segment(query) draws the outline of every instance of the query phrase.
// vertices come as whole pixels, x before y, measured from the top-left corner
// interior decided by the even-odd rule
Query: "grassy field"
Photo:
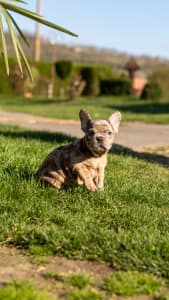
[[[163,156],[154,154],[140,155],[127,149],[115,148],[109,155],[109,162],[106,170],[105,191],[101,193],[89,193],[82,187],[77,187],[64,191],[55,191],[54,189],[41,187],[34,179],[35,172],[44,157],[55,147],[71,141],[71,138],[62,135],[27,131],[11,127],[2,127],[0,129],[0,159],[1,163],[0,176],[0,221],[0,242],[14,245],[25,249],[32,255],[46,256],[53,254],[69,257],[111,262],[115,269],[142,271],[155,274],[169,279],[169,168],[163,166]]]
[[[50,293],[46,290],[39,290],[32,284],[28,281],[15,281],[11,282],[4,287],[0,288],[0,299],[3,300],[52,300],[62,299],[71,300],[111,300],[113,294],[113,299],[116,299],[114,295],[126,296],[149,295],[151,300],[153,295],[157,297],[154,299],[160,300],[160,293],[164,287],[164,282],[161,280],[152,276],[135,272],[119,272],[106,278],[103,282],[95,281],[85,275],[81,275],[61,276],[54,272],[43,273],[43,276],[46,280],[46,288],[48,285],[51,279],[55,285],[56,292],[52,294],[51,290]],[[57,289],[60,284],[64,290],[60,297]],[[163,294],[163,300],[167,300],[167,297],[165,299]],[[165,296],[168,296],[166,293]]]
[[[16,112],[22,112],[29,113],[46,117],[66,119],[78,119],[79,110],[83,108],[87,110],[92,113],[95,118],[106,118],[113,112],[111,111],[119,110],[122,112],[124,121],[141,121],[151,123],[159,123],[164,124],[169,123],[169,102],[165,102],[155,103],[151,101],[145,101],[137,99],[122,97],[93,97],[85,98],[85,97],[78,99],[73,102],[66,101],[57,99],[58,100],[51,100],[29,99],[6,97],[8,96],[2,97],[1,95],[0,100],[0,109]]]

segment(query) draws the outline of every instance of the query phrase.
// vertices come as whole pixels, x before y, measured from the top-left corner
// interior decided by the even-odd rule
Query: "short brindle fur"
[[[84,184],[89,191],[103,190],[104,186],[104,170],[107,163],[107,153],[110,149],[114,141],[114,137],[118,130],[121,118],[120,112],[113,113],[108,120],[102,120],[94,121],[86,111],[81,110],[79,115],[81,122],[81,127],[85,134],[83,138],[65,146],[56,149],[49,154],[40,167],[36,175],[38,180],[45,184],[49,184],[58,189],[76,184],[79,185]]]

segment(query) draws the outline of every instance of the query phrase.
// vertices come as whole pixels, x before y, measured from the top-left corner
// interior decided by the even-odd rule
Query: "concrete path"
[[[169,145],[169,125],[148,124],[140,123],[126,123],[120,127],[119,133],[116,138],[115,142],[124,146],[135,149],[140,149],[147,146],[150,147],[155,147]],[[81,137],[83,134],[80,128],[80,124],[78,121],[70,120],[64,120],[45,118],[31,115],[22,113],[15,113],[0,111],[0,124],[8,124],[21,126],[27,128],[43,131],[55,132],[59,132],[67,134],[72,136]]]

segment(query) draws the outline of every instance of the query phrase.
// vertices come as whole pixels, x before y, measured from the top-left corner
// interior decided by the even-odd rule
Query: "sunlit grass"
[[[45,291],[41,291],[37,289],[31,284],[29,282],[13,281],[5,286],[0,288],[0,299],[3,300],[46,300],[56,300],[56,297],[54,297],[50,295]]]
[[[34,132],[8,127],[0,127],[0,159],[1,163],[0,176],[0,187],[1,191],[0,198],[0,242],[16,245],[27,250],[31,256],[42,257],[53,254],[74,258],[87,259],[110,262],[116,269],[133,270],[158,274],[169,279],[169,169],[147,161],[146,157],[141,159],[133,158],[129,150],[125,155],[121,152],[109,154],[105,180],[105,191],[100,193],[90,193],[82,187],[75,187],[67,190],[59,191],[49,188],[44,188],[35,181],[34,175],[39,165],[47,154],[55,147],[70,141],[70,138],[62,135]]]
[[[0,98],[0,108],[4,110],[16,112],[23,112],[50,118],[69,119],[78,119],[79,111],[82,107],[91,113],[94,118],[107,118],[113,111],[118,110],[122,111],[123,117],[123,121],[141,121],[151,123],[158,123],[165,124],[169,123],[169,102],[164,102],[154,103],[153,101],[147,100],[146,101],[135,98],[123,97],[84,97],[77,99],[73,102],[57,99],[32,99],[14,98],[10,96],[4,96]]]

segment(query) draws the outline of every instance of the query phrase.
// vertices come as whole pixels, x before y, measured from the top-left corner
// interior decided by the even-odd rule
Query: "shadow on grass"
[[[28,139],[40,140],[46,142],[51,142],[64,143],[71,142],[76,139],[74,138],[69,136],[61,133],[53,133],[41,131],[22,130],[18,130],[18,128],[16,131],[12,130],[0,130],[0,135],[5,137],[16,138],[24,138],[30,140]]]
[[[37,104],[35,105],[39,104],[41,105],[45,104],[46,105],[61,104],[61,105],[65,103],[68,104],[66,103],[70,103],[70,101],[68,97],[67,98],[61,99],[34,99],[32,102],[32,104]],[[71,102],[74,103],[74,101]]]
[[[158,164],[163,166],[164,167],[169,168],[169,157],[157,154],[145,152],[141,152],[135,151],[130,148],[125,147],[121,145],[115,144],[114,144],[110,152],[111,153],[113,154],[126,156],[136,158],[140,160],[148,161],[149,162]]]
[[[15,100],[12,104],[11,100],[7,101],[6,99],[6,104],[15,105],[13,106],[17,105],[15,104],[23,106],[23,100],[24,102],[24,106],[31,106],[29,105],[33,106],[34,105],[39,106],[43,105],[44,106],[48,106],[52,105],[52,106],[56,104],[57,105],[68,103],[69,103],[68,99],[45,99],[47,98],[43,99],[35,99],[37,98],[27,99],[17,98],[16,101]]]
[[[46,142],[51,142],[62,143],[64,144],[69,143],[75,140],[76,138],[71,137],[67,135],[61,134],[63,133],[53,133],[37,131],[24,130],[18,129],[15,131],[14,129],[10,130],[11,129],[7,130],[3,129],[5,130],[0,130],[0,135],[16,139],[16,138],[20,138],[40,140]],[[126,156],[135,158],[153,163],[156,163],[168,168],[169,166],[169,157],[162,155],[152,153],[142,152],[135,151],[130,148],[125,147],[121,145],[115,144],[114,144],[110,152],[111,153],[113,154]]]
[[[169,103],[159,103],[147,102],[149,103],[143,102],[142,104],[141,99],[139,103],[138,101],[136,104],[131,103],[133,104],[127,103],[129,104],[114,104],[105,106],[107,107],[107,108],[120,110],[122,112],[128,112],[144,114],[165,114],[169,113]]]
[[[57,105],[61,103],[61,104],[67,101],[63,99],[64,100],[56,99],[31,99],[31,101],[29,100],[30,101],[25,101],[24,104],[25,106],[25,104],[30,105],[30,104],[33,105],[50,105],[57,104]]]

